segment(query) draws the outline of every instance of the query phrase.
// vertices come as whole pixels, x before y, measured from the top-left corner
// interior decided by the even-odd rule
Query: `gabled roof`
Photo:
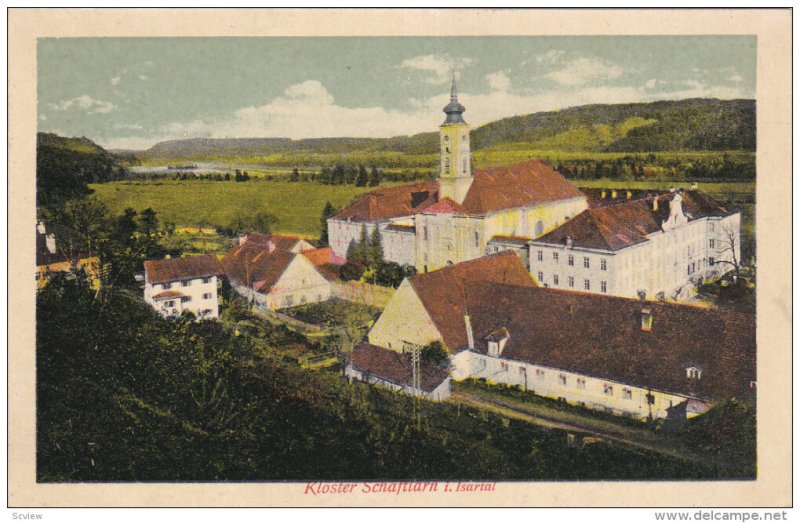
[[[536,287],[481,281],[475,281],[466,287],[466,303],[473,329],[476,352],[487,353],[487,337],[503,328],[508,330],[508,339],[502,357],[636,386],[700,397],[717,398],[729,397],[747,390],[750,381],[755,379],[755,315],[711,308],[704,308],[661,302],[643,302],[633,299]],[[650,308],[652,323],[650,331],[641,330],[642,307]],[[686,367],[695,366],[704,369],[700,380],[687,380]],[[434,322],[452,320],[441,316],[447,312],[425,304]],[[442,293],[458,281],[440,281]],[[465,350],[468,346],[463,342],[458,346],[448,345],[451,350]]]
[[[505,251],[461,263],[431,272],[418,274],[409,278],[410,283],[422,303],[429,313],[437,329],[443,337],[446,346],[453,350],[465,345],[467,340],[465,325],[465,289],[476,281],[502,282],[526,286],[536,286],[535,282],[527,271],[517,255],[512,251]]]
[[[148,260],[144,262],[144,266],[146,275],[146,281],[152,284],[169,282],[178,280],[193,279],[217,275],[221,272],[216,259],[210,255],[203,255],[199,256],[190,256],[179,258],[168,258],[156,260]]]
[[[526,246],[532,239],[528,237],[517,236],[501,235],[495,235],[489,240],[489,244],[495,243],[504,244],[512,244],[520,246]]]
[[[290,251],[300,242],[305,240],[299,236],[293,235],[271,234],[252,232],[244,236],[246,243],[250,243],[250,242],[264,246],[272,242],[277,250]]]
[[[533,205],[555,201],[585,197],[583,193],[560,174],[541,161],[533,160],[527,162],[476,170],[473,181],[462,205],[469,214],[480,215],[499,210]]]
[[[372,222],[397,217],[413,215],[435,202],[437,198],[438,185],[437,181],[424,181],[426,182],[377,189],[358,196],[350,204],[333,216],[334,219],[343,220],[350,220],[360,222]]]
[[[332,248],[328,246],[304,252],[301,254],[306,257],[315,267],[319,273],[329,281],[334,281],[339,279],[339,272],[340,266],[335,263],[337,258]]]
[[[354,347],[351,356],[351,365],[360,371],[399,385],[412,386],[412,371],[411,354],[405,354],[386,349],[367,343],[360,343]],[[449,377],[449,370],[429,364],[420,363],[420,386],[423,391],[430,392],[434,390]]]
[[[222,264],[226,275],[231,282],[265,292],[269,291],[277,282],[293,260],[298,254],[276,249],[270,251],[266,246],[249,241],[243,245],[234,248],[223,257]]]
[[[572,237],[573,247],[614,251],[647,241],[647,236],[661,230],[662,222],[666,220],[670,212],[669,204],[674,195],[668,192],[648,198],[626,201],[587,209],[566,223],[533,241],[535,243],[565,245],[568,237]],[[725,216],[731,213],[729,209],[709,196],[695,191],[684,191],[682,195],[682,210],[690,221],[711,216]],[[653,209],[654,198],[658,201],[657,210]]]
[[[463,206],[449,198],[445,197],[436,203],[425,208],[422,212],[429,214],[453,214],[464,215],[468,213]]]

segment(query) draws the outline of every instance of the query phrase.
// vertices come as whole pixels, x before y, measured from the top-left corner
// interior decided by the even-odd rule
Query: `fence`
[[[344,300],[380,308],[384,308],[396,289],[389,287],[385,287],[362,282],[350,281],[344,282],[338,281],[332,283],[332,292],[333,296]]]

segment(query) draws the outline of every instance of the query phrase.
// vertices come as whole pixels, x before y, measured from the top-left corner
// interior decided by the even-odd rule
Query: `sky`
[[[449,99],[451,70],[457,72],[459,100],[467,108],[463,118],[474,127],[505,117],[593,103],[620,103],[700,97],[756,98],[756,36],[632,36],[504,37],[301,37],[227,38],[48,38],[38,40],[38,130],[66,136],[86,136],[106,148],[145,149],[162,140],[199,137],[387,137],[435,131],[443,120],[442,109]]]

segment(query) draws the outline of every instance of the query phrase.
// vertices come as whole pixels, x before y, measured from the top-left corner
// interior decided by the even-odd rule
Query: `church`
[[[463,118],[465,107],[458,102],[455,77],[452,82],[450,103],[444,107],[445,120],[439,127],[439,177],[435,180],[374,190],[360,196],[328,220],[329,242],[337,257],[345,258],[350,242],[358,242],[363,228],[371,235],[376,226],[380,232],[385,259],[404,265],[414,266],[418,272],[426,272],[486,255],[489,246],[524,244],[556,228],[588,208],[586,196],[561,175],[542,162],[535,160],[517,164],[473,170],[470,151],[470,128]]]

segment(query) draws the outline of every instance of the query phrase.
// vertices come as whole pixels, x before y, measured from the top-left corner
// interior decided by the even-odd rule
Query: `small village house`
[[[91,253],[81,251],[75,252],[58,247],[55,235],[47,232],[47,228],[43,222],[38,222],[36,228],[36,276],[37,288],[43,288],[47,283],[52,275],[56,273],[72,273],[82,270],[95,290],[99,289],[101,284],[100,271],[100,262],[99,257]]]
[[[331,297],[331,281],[336,272],[332,267],[336,260],[331,249],[315,249],[312,245],[298,237],[272,234],[250,234],[241,238],[239,245],[230,250],[222,259],[222,264],[226,277],[234,290],[260,308],[267,310],[274,310],[309,303],[324,301]]]
[[[217,260],[213,256],[204,255],[178,258],[168,258],[144,261],[145,277],[144,300],[164,317],[179,316],[185,311],[191,312],[199,319],[213,319],[219,317],[218,278],[220,271]]]

